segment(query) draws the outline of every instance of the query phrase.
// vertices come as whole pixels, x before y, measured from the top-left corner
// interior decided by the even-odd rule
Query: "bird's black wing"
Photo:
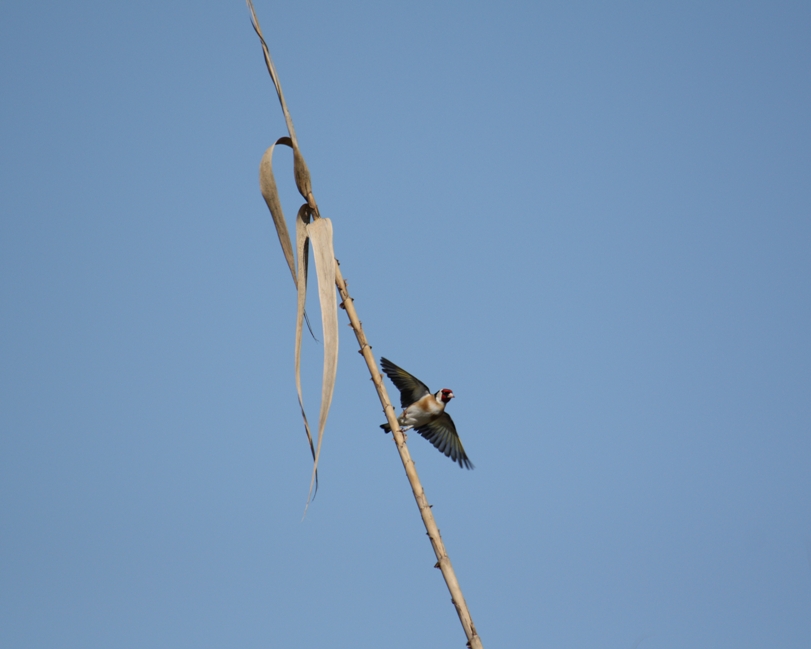
[[[429,388],[417,378],[412,375],[385,358],[381,358],[381,367],[384,372],[399,390],[401,397],[401,407],[406,408],[426,395],[431,393]]]
[[[436,448],[462,467],[470,469],[474,468],[465,452],[452,419],[447,413],[443,412],[434,420],[416,429],[417,432],[433,444]]]

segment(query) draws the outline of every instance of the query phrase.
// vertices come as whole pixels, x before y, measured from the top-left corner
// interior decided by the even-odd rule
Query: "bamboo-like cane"
[[[340,305],[346,312],[358,342],[383,408],[425,527],[437,559],[435,567],[440,568],[468,641],[466,645],[472,649],[484,649],[480,638],[477,633],[457,579],[426,496],[397,420],[396,412],[389,399],[387,391],[357,314],[345,281],[340,270],[339,263],[336,259],[336,284],[343,301]]]

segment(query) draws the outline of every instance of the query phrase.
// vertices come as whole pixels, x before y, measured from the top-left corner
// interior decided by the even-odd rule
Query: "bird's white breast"
[[[445,404],[437,400],[432,394],[429,394],[407,407],[400,419],[401,425],[408,426],[419,427],[427,423],[443,412],[445,408]]]

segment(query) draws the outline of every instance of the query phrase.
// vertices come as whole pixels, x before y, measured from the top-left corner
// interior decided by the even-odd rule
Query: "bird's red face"
[[[454,396],[453,392],[449,389],[443,389],[439,392],[441,392],[440,398],[443,403],[448,403]]]

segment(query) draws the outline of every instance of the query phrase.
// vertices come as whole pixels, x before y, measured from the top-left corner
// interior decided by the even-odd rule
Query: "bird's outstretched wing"
[[[465,452],[452,419],[447,413],[443,412],[434,420],[416,429],[417,432],[429,441],[440,451],[464,468],[470,469],[474,468]]]
[[[401,407],[406,408],[428,394],[430,394],[429,388],[417,378],[412,375],[385,358],[381,358],[381,367],[384,372],[399,390],[401,398]]]

